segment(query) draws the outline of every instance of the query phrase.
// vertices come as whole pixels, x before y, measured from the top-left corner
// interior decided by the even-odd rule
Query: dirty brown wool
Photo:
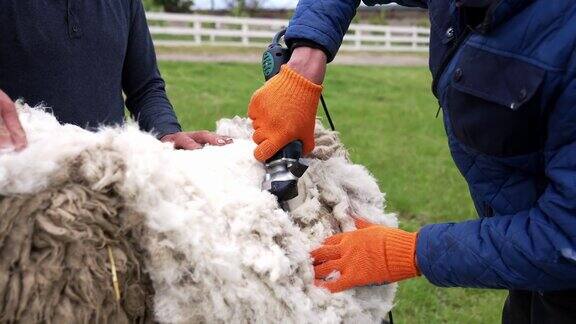
[[[144,271],[145,251],[140,247],[141,239],[144,235],[143,216],[125,208],[124,202],[115,190],[113,183],[94,189],[89,180],[84,177],[79,169],[90,155],[107,153],[113,161],[106,166],[94,166],[98,168],[113,166],[121,181],[123,168],[121,160],[114,157],[113,152],[85,151],[73,161],[68,161],[68,177],[62,177],[47,189],[35,194],[3,196],[0,201],[0,322],[19,322],[29,323],[45,321],[56,323],[117,323],[142,322],[153,319],[151,311],[153,292],[151,281]],[[112,250],[119,282],[124,295],[118,303],[111,282],[110,260],[107,251],[108,246]]]

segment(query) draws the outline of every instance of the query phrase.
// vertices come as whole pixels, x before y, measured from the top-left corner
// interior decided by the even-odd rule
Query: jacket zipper
[[[432,90],[433,94],[439,99],[438,96],[437,89],[440,77],[455,54],[457,50],[467,37],[473,30],[466,22],[462,22],[460,25],[465,27],[464,31],[456,40],[454,44],[447,52],[443,58],[439,68],[436,73],[433,79]],[[503,0],[496,0],[487,9],[485,21],[481,24],[481,28],[484,32],[489,29],[492,24],[493,12],[499,7]]]
[[[460,46],[465,40],[471,32],[471,29],[467,26],[464,31],[455,41],[453,46],[447,51],[443,58],[439,68],[436,73],[433,79],[432,87],[432,91],[438,100],[440,100],[438,93],[438,89],[439,80],[445,70],[453,57]]]

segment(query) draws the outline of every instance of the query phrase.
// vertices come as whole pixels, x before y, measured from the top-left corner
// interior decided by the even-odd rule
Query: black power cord
[[[332,119],[327,107],[327,105],[323,96],[322,94],[320,97],[320,98],[323,109],[326,116],[328,120],[331,130],[334,131],[336,130]],[[392,311],[391,309],[388,314],[388,324],[394,324],[394,323]]]
[[[332,131],[335,131],[335,127],[332,119],[327,107],[327,105],[323,96],[322,94],[320,97],[320,98],[323,109],[326,116],[328,120],[330,127]],[[392,311],[391,309],[388,314],[388,324],[394,324],[394,323]]]
[[[329,112],[325,101],[323,95],[321,95],[320,98],[323,109],[326,116],[330,125],[331,130],[334,131],[335,131],[335,127]]]

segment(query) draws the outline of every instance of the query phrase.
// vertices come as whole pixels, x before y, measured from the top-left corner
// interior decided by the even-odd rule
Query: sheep
[[[234,143],[223,147],[210,146],[194,151],[180,151],[139,130],[132,122],[122,127],[107,127],[93,133],[72,125],[60,125],[52,115],[40,108],[31,108],[18,101],[19,116],[28,136],[29,146],[24,151],[0,154],[0,321],[46,322],[76,322],[249,323],[283,322],[295,323],[379,322],[393,306],[396,285],[370,286],[335,294],[313,285],[314,274],[309,252],[331,234],[355,229],[352,214],[361,215],[376,223],[397,227],[396,215],[384,212],[384,197],[372,175],[363,166],[352,164],[336,133],[325,129],[318,123],[316,129],[316,148],[308,158],[310,166],[298,184],[300,195],[289,202],[289,212],[282,210],[273,195],[261,189],[264,166],[253,158],[250,120],[238,117],[218,121],[217,132],[234,138]]]

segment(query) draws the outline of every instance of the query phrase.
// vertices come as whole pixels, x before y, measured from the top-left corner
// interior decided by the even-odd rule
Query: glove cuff
[[[320,95],[323,89],[321,85],[316,84],[309,80],[292,69],[285,64],[281,66],[281,69],[278,75],[270,79],[270,87],[282,89],[286,92],[290,93],[296,98],[303,101],[299,106],[302,107],[310,107],[316,111],[317,106]],[[275,93],[272,90],[271,93]]]
[[[386,236],[386,254],[388,269],[390,277],[390,281],[394,282],[418,276],[420,274],[417,268],[415,258],[417,233],[412,233],[397,229],[390,229]]]

